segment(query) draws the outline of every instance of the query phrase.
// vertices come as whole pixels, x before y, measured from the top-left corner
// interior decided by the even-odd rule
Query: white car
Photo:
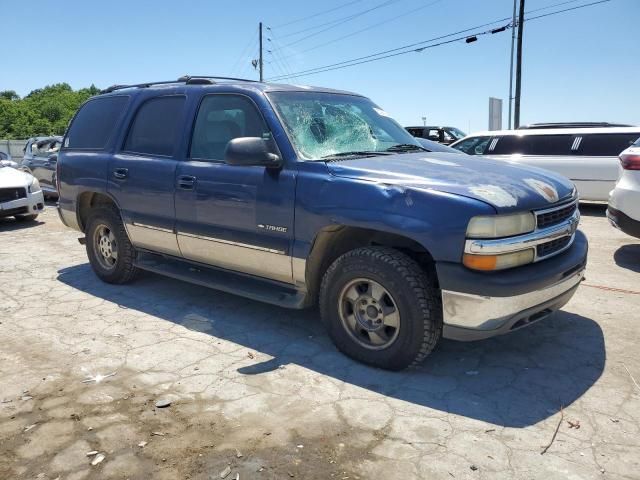
[[[577,187],[581,200],[592,201],[607,201],[609,193],[614,186],[618,176],[619,163],[618,155],[640,137],[640,127],[606,127],[602,128],[533,128],[514,130],[480,132],[466,137],[450,145],[470,155],[484,155],[489,158],[511,161],[545,169],[561,174],[573,181]]]
[[[44,200],[43,193],[37,180],[31,175],[27,173],[0,162],[0,217],[5,217],[12,216],[19,220],[26,220],[30,221],[35,220],[37,216],[44,208]]]
[[[607,216],[612,225],[626,233],[635,237],[640,238],[640,138],[632,146],[620,154],[620,175],[615,187],[610,195]]]

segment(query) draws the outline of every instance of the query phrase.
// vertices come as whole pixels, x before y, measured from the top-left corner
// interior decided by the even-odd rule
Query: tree
[[[0,99],[10,100],[19,100],[19,95],[13,90],[3,90],[5,91],[0,91]]]
[[[72,117],[82,103],[92,96],[97,95],[100,91],[95,85],[75,91],[66,83],[61,83],[34,90],[22,99],[13,91],[8,90],[0,92],[0,138],[16,139],[42,135],[62,135]]]

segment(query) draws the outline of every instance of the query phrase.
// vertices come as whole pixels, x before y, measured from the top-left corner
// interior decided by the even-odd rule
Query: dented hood
[[[499,213],[543,208],[573,195],[574,185],[566,178],[546,170],[525,166],[510,162],[460,154],[433,152],[422,152],[418,153],[387,155],[327,162],[330,172],[336,176],[354,178],[389,185],[402,186],[407,188],[438,191],[473,198],[492,205]]]

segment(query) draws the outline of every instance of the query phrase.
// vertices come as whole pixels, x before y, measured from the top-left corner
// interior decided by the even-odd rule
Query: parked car
[[[410,126],[405,129],[413,136],[419,138],[423,138],[443,144],[448,145],[460,139],[464,138],[466,134],[460,130],[454,127],[430,126]]]
[[[34,220],[44,207],[44,202],[43,195],[38,182],[33,176],[27,173],[0,162],[0,217],[6,217],[13,216],[16,220],[25,221],[30,221]]]
[[[57,190],[55,180],[55,172],[58,152],[62,141],[62,136],[52,136],[50,137],[36,137],[29,139],[24,149],[24,156],[21,165],[22,169],[36,177],[40,183],[45,197],[57,197]]]
[[[14,168],[18,166],[18,164],[12,160],[12,158],[10,154],[2,151],[0,151],[0,165],[3,166],[14,167]]]
[[[592,201],[607,201],[609,193],[614,186],[618,176],[618,155],[640,137],[640,127],[614,127],[616,128],[534,129],[503,131],[492,131],[476,133],[454,143],[452,147],[471,155],[484,155],[485,157],[510,161],[547,169],[565,176],[576,184],[581,200]]]
[[[58,159],[59,214],[64,224],[83,233],[89,262],[99,279],[118,284],[130,282],[143,269],[285,307],[304,308],[319,304],[321,317],[338,348],[355,359],[383,368],[400,369],[426,358],[442,336],[460,340],[480,339],[513,331],[547,317],[571,298],[583,277],[587,253],[587,239],[577,228],[579,215],[575,185],[560,175],[519,165],[447,153],[425,152],[411,135],[370,100],[356,94],[325,89],[225,79],[185,77],[176,82],[112,88],[86,102],[75,115],[66,134]]]
[[[462,152],[447,145],[442,144],[434,141],[422,138],[416,138],[417,141],[426,151],[433,152],[452,153],[460,155]]]
[[[607,211],[607,216],[613,226],[634,237],[640,238],[640,138],[633,145],[621,153],[620,158],[620,164],[621,168],[620,175],[615,187],[610,195]]]

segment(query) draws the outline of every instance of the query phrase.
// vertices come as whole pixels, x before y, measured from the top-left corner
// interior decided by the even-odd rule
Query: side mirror
[[[245,166],[264,166],[268,168],[279,168],[282,164],[281,158],[277,155],[271,152],[267,141],[259,137],[240,137],[232,140],[227,144],[224,157],[226,163],[230,165]]]

